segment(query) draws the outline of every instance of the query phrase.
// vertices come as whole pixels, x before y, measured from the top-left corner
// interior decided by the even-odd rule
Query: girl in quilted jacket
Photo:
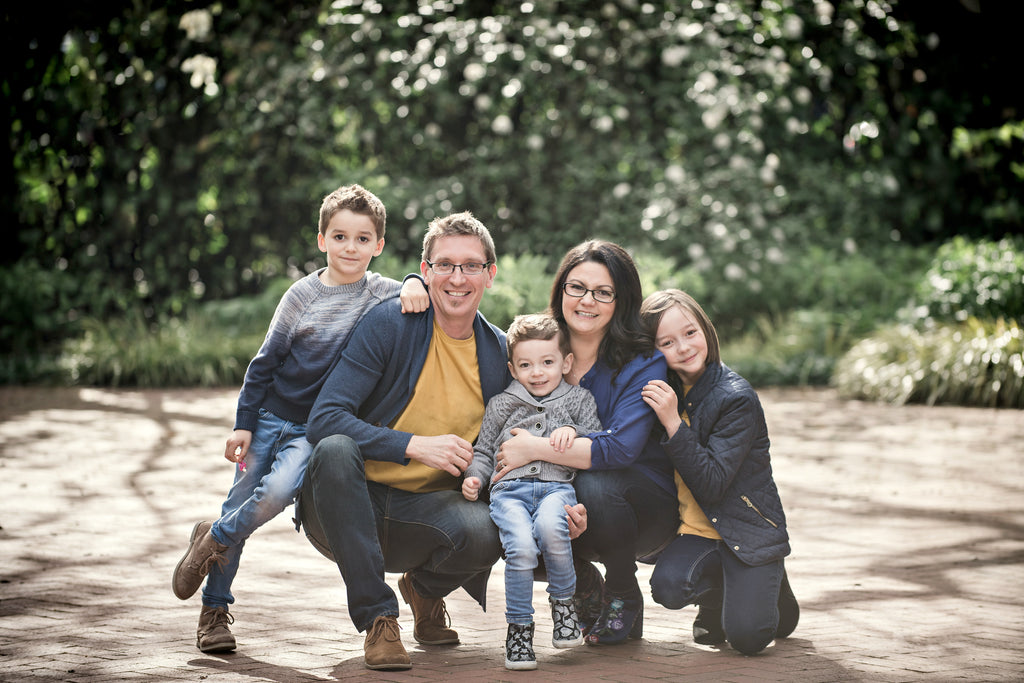
[[[752,385],[721,362],[719,342],[714,326],[698,303],[681,290],[663,290],[648,296],[640,310],[644,329],[667,360],[670,381],[652,380],[641,390],[643,400],[653,408],[666,432],[661,444],[674,467],[681,523],[676,537],[659,557],[651,578],[653,600],[671,610],[694,604],[700,608],[692,629],[695,641],[709,646],[726,642],[743,654],[752,655],[795,630],[800,610],[788,582],[783,559],[790,551],[785,516],[771,470],[767,429],[761,405]]]

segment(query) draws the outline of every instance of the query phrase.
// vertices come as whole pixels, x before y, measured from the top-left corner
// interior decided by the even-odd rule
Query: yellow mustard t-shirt
[[[679,514],[681,522],[677,534],[690,534],[712,539],[721,539],[720,534],[714,528],[705,514],[701,509],[691,491],[681,478],[677,470],[674,474],[677,491],[677,497],[679,504]],[[688,415],[684,409],[679,416],[689,427],[690,423]],[[692,387],[684,386],[684,396]]]
[[[409,402],[391,426],[397,430],[423,436],[454,434],[472,443],[478,436],[485,407],[480,382],[479,369],[474,336],[464,340],[454,339],[442,332],[436,322],[426,361]],[[460,488],[459,479],[443,471],[412,461],[405,465],[388,462],[366,460],[366,479],[411,492],[428,492]]]

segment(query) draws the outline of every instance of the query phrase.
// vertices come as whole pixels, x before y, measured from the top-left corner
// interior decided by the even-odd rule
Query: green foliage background
[[[916,285],[910,304],[898,312],[895,322],[886,323],[854,345],[836,361],[831,382],[847,397],[890,402],[950,403],[996,407],[1024,408],[1024,238],[1005,238],[997,242],[982,240],[973,243],[957,237],[941,246]]]
[[[5,11],[3,116],[10,129],[0,211],[14,247],[0,255],[3,323],[0,344],[4,382],[70,374],[75,381],[126,382],[125,365],[100,371],[96,339],[121,350],[107,356],[146,365],[140,340],[151,336],[169,358],[183,320],[202,327],[220,302],[261,295],[323,263],[314,241],[318,201],[337,185],[359,181],[383,197],[389,212],[387,247],[377,270],[396,277],[416,266],[423,228],[436,215],[469,208],[491,228],[501,255],[499,285],[485,298],[485,312],[500,326],[521,310],[543,306],[552,269],[567,248],[590,236],[616,240],[634,251],[647,288],[682,286],[703,302],[727,341],[750,350],[745,369],[767,381],[827,381],[836,357],[907,303],[937,248],[954,237],[996,240],[1021,229],[1024,144],[1020,90],[1009,76],[1011,22],[987,5],[979,14],[958,3],[771,0],[659,2],[302,1],[290,3],[133,0],[119,5],[60,2],[45,7],[20,4]],[[177,351],[212,369],[183,373],[180,382],[232,382],[252,351],[210,342],[208,350]],[[50,361],[73,343],[60,365]]]

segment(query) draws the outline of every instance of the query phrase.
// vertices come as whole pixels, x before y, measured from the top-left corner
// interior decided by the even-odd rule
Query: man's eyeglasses
[[[436,274],[447,275],[454,273],[456,268],[460,269],[463,274],[469,276],[481,275],[491,264],[489,263],[477,263],[471,262],[460,264],[455,264],[447,261],[439,262],[435,262],[425,261],[430,269]]]
[[[612,303],[616,297],[616,292],[606,289],[589,289],[579,284],[575,283],[565,282],[562,287],[563,292],[570,297],[578,298],[582,298],[589,292],[597,303]]]

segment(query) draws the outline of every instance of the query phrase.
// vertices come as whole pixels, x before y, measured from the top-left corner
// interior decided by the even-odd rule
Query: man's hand
[[[473,458],[473,449],[471,444],[463,438],[451,434],[427,437],[413,435],[406,449],[406,456],[429,467],[445,471],[454,476],[458,477],[467,469]]]
[[[462,486],[462,492],[465,498],[470,501],[476,501],[478,498],[481,485],[481,480],[477,477],[468,477],[464,479]]]

